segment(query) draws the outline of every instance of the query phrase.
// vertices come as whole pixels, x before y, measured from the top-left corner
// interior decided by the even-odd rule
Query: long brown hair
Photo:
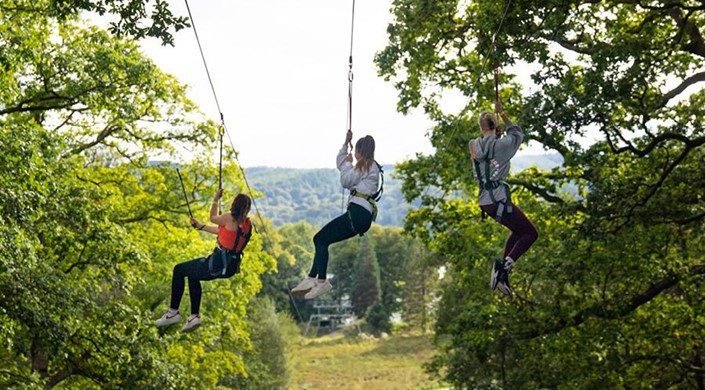
[[[355,145],[355,149],[359,154],[361,158],[357,162],[355,168],[365,172],[369,172],[374,160],[375,142],[372,136],[368,135],[361,138],[357,141]]]
[[[244,194],[238,194],[233,201],[231,207],[230,213],[234,220],[238,223],[242,223],[245,219],[247,214],[250,209],[251,205],[251,200],[249,196]]]

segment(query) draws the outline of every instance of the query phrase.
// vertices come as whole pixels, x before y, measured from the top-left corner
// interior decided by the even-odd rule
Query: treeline
[[[340,187],[339,172],[335,169],[302,169],[254,167],[246,169],[246,174],[253,188],[263,194],[263,198],[257,200],[257,205],[263,214],[278,226],[289,223],[304,221],[320,227],[342,213],[349,193]],[[411,205],[405,201],[401,191],[401,183],[393,177],[393,166],[384,166],[384,195],[379,204],[379,213],[376,223],[383,226],[402,226],[404,218]],[[334,154],[331,159],[334,165]]]

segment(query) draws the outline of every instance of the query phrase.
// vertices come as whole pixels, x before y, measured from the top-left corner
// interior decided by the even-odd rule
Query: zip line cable
[[[224,124],[224,120],[221,112],[221,126],[219,130],[219,167],[218,180],[219,184],[218,188],[221,189],[222,187],[222,168],[223,146],[223,140]],[[219,198],[218,202],[218,206],[219,214],[221,213],[221,203]]]
[[[353,72],[353,46],[354,30],[355,8],[355,0],[352,0],[352,10],[350,36],[349,68],[348,73],[348,98],[347,123],[347,130],[352,131],[352,124],[353,82],[354,77]],[[350,151],[352,152],[353,147],[351,142],[349,142],[348,145]]]

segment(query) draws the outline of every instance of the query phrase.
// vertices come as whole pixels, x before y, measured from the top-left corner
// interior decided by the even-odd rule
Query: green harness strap
[[[373,209],[372,218],[374,222],[378,213],[378,209],[377,202],[373,196],[369,195],[359,192],[356,190],[352,190],[350,195],[364,199],[369,202]]]

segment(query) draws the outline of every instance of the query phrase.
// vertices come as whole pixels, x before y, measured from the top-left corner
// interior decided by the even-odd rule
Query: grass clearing
[[[290,388],[302,390],[325,389],[363,389],[368,390],[383,389],[387,390],[392,389],[406,390],[411,389],[439,389],[443,387],[424,372],[422,365],[431,359],[435,352],[429,336],[418,334],[400,334],[381,339],[364,340],[357,337],[347,337],[339,333],[314,339],[304,339],[291,358],[292,379]]]

